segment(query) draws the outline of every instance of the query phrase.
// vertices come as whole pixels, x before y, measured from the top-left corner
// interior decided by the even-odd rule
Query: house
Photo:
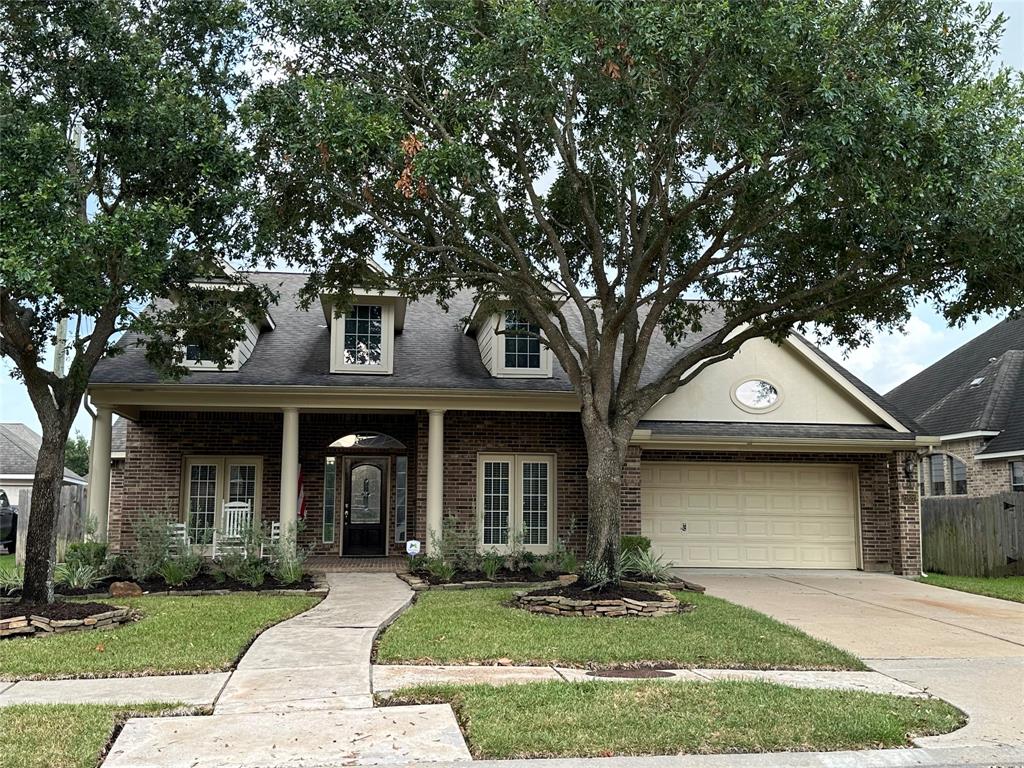
[[[888,393],[887,399],[915,419],[928,434],[939,436],[940,444],[922,459],[920,469],[920,494],[926,496],[963,495],[981,497],[999,492],[1024,491],[1024,316],[1007,319],[955,350]]]
[[[18,543],[23,542],[27,530],[29,506],[28,502],[35,476],[36,461],[42,444],[42,437],[24,423],[0,423],[0,507],[5,497],[11,506],[18,507]],[[80,522],[86,480],[65,466],[63,484],[61,521],[58,527],[66,539],[80,537],[82,532]],[[24,496],[26,503],[20,501]]]
[[[130,334],[120,340],[121,354],[100,361],[88,389],[98,414],[92,447],[101,456],[111,451],[113,413],[125,424],[124,446],[113,463],[95,463],[93,505],[105,522],[113,551],[133,547],[133,524],[148,514],[186,523],[191,541],[206,545],[222,521],[225,502],[246,502],[263,521],[279,521],[287,531],[301,517],[300,540],[322,556],[380,556],[404,553],[407,539],[421,540],[428,550],[448,517],[483,550],[506,549],[520,541],[526,550],[544,554],[560,543],[583,555],[587,518],[586,455],[576,396],[557,360],[536,338],[515,331],[533,330],[512,305],[476,303],[468,292],[454,295],[444,310],[429,297],[411,302],[392,291],[357,291],[354,305],[337,318],[331,295],[309,309],[298,309],[296,298],[307,278],[299,273],[250,273],[244,278],[266,284],[281,295],[266,321],[252,326],[229,367],[221,371],[203,362],[201,349],[186,350],[193,371],[179,381],[161,381]],[[927,444],[912,421],[802,338],[795,334],[779,347],[765,340],[750,340],[733,359],[714,365],[651,409],[632,437],[622,491],[623,533],[649,535],[656,553],[685,566],[830,568],[920,572],[920,544],[915,451]],[[650,355],[650,375],[669,363],[673,349],[660,337]],[[722,319],[711,312],[704,325],[710,333]]]

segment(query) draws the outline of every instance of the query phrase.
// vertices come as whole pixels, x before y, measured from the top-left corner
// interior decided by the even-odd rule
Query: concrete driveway
[[[861,657],[871,668],[929,691],[963,709],[971,717],[968,726],[950,735],[920,739],[921,746],[1024,746],[1024,604],[1016,603],[944,589],[889,575],[842,571],[681,569],[677,573],[706,587],[709,594],[758,610]]]

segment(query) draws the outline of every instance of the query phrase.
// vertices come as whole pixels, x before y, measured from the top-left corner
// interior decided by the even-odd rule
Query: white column
[[[109,509],[112,425],[112,410],[106,406],[98,406],[93,422],[90,456],[88,496],[88,516],[96,524],[95,540],[103,542],[108,540],[108,513]]]
[[[444,409],[430,409],[428,413],[428,441],[426,507],[426,539],[427,551],[432,553],[434,539],[440,541],[442,533],[443,507],[443,469]]]
[[[284,408],[283,415],[282,453],[280,476],[280,498],[279,517],[282,537],[294,530],[297,523],[298,467],[299,421],[297,408]]]

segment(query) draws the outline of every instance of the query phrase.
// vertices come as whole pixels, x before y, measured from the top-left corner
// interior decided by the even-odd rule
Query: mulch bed
[[[261,586],[255,587],[248,584],[231,580],[219,581],[210,574],[201,573],[187,583],[176,587],[169,586],[162,579],[150,580],[138,584],[146,592],[161,592],[208,591],[221,590],[250,592],[255,591],[288,589],[289,590],[310,590],[316,586],[312,578],[307,576],[297,583],[284,584],[268,576]],[[62,585],[55,585],[55,592],[60,595],[70,597],[95,594],[107,591],[111,583],[118,581],[132,581],[126,576],[117,576],[104,578],[94,586],[87,589],[72,589]]]
[[[0,620],[17,616],[31,615],[42,616],[48,619],[61,621],[76,619],[83,619],[93,615],[110,611],[112,606],[98,603],[75,603],[62,601],[47,604],[5,603],[0,605]]]
[[[534,596],[555,596],[567,598],[574,600],[602,600],[627,599],[645,602],[659,602],[665,599],[651,591],[619,585],[615,586],[610,585],[600,590],[586,590],[578,581],[571,584],[531,591],[527,594]]]
[[[494,583],[509,582],[519,583],[526,582],[548,582],[557,579],[560,573],[552,571],[538,576],[528,569],[523,569],[519,571],[511,571],[503,570],[498,572],[493,580]],[[449,581],[443,581],[434,577],[423,569],[416,569],[411,573],[433,585],[438,585],[450,583],[473,582],[489,581],[482,571],[470,571],[458,570]]]

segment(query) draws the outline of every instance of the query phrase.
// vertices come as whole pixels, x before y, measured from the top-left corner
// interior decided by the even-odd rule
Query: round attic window
[[[781,404],[781,395],[779,389],[772,383],[763,379],[748,379],[737,385],[733,391],[733,399],[736,404],[745,410],[753,413],[770,411],[777,407]]]

